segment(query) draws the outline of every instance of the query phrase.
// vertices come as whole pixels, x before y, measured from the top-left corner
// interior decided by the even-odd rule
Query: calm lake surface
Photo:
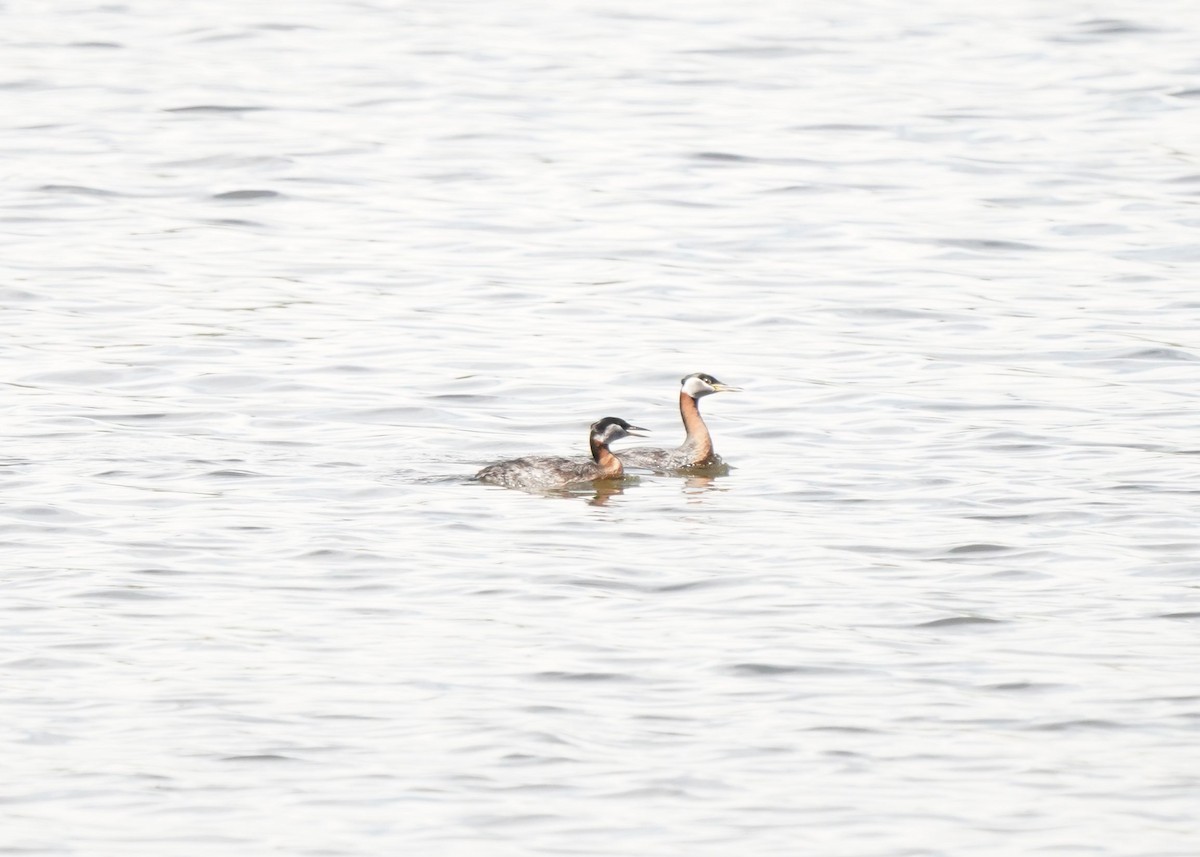
[[[0,494],[0,855],[696,855],[1193,857],[1200,841],[1200,21],[1194,2],[1020,2],[987,10],[950,2],[749,3],[214,2],[199,4],[16,3],[0,11],[0,153],[7,168],[0,222],[4,441]],[[585,454],[588,423],[611,413],[652,429],[658,445],[679,443],[678,378],[702,370],[747,391],[704,399],[703,410],[730,472],[715,478],[642,477],[551,498],[468,482],[483,463],[532,453]]]

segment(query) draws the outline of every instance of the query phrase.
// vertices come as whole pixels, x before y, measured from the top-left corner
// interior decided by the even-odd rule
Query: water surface
[[[1199,18],[1183,2],[1018,4],[981,15],[949,3],[858,2],[808,11],[783,3],[368,4],[330,1],[173,7],[55,3],[3,12],[0,152],[11,169],[0,217],[5,415],[0,537],[5,559],[0,666],[5,854],[58,854],[796,855],[1194,854],[1200,753],[1197,377]],[[485,462],[532,453],[583,454],[588,423],[613,413],[678,443],[677,379],[699,370],[747,389],[702,404],[729,473],[715,478],[643,476],[610,489],[546,498],[467,482]]]

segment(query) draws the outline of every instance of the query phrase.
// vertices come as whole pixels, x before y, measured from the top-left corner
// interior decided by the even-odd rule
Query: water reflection
[[[701,502],[704,494],[716,490],[727,490],[717,485],[717,476],[705,474],[688,475],[683,480],[683,493],[691,503]]]
[[[587,504],[595,506],[604,506],[611,497],[623,494],[627,486],[639,484],[638,477],[627,477],[616,480],[599,480],[545,493],[549,496],[554,496],[586,499]]]

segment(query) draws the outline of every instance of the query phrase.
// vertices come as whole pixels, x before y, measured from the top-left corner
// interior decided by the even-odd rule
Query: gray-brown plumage
[[[610,443],[627,436],[641,436],[646,430],[632,425],[620,418],[606,417],[591,425],[589,433],[590,459],[553,456],[530,456],[492,464],[479,471],[474,478],[487,483],[530,491],[551,490],[599,479],[616,479],[623,475],[622,463],[608,448]]]

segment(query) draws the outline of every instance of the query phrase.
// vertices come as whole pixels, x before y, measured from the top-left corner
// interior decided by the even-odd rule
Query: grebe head
[[[644,436],[649,430],[640,427],[634,426],[622,419],[614,417],[606,417],[591,425],[591,439],[598,444],[606,446],[619,439],[631,436]]]
[[[717,392],[739,392],[742,388],[724,384],[712,376],[706,373],[695,373],[685,377],[681,380],[682,392],[696,399]]]

